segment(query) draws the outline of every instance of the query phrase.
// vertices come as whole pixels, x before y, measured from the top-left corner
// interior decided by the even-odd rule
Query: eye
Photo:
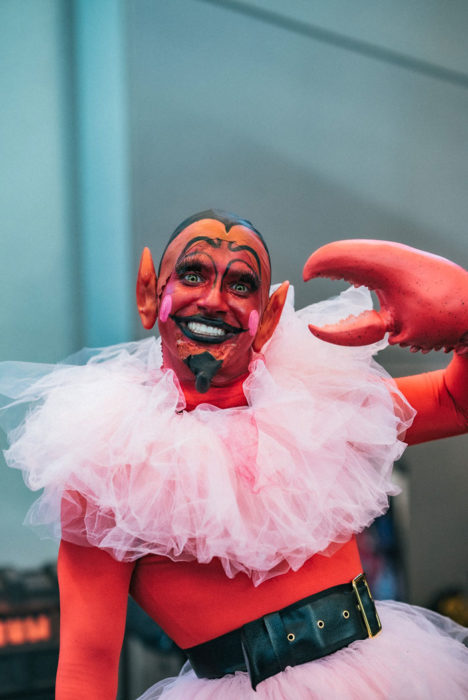
[[[248,285],[246,283],[240,282],[236,282],[231,285],[231,289],[235,292],[239,294],[245,294],[249,293],[250,289]]]
[[[197,284],[201,282],[202,278],[200,274],[196,272],[192,271],[189,271],[182,275],[182,280],[187,283],[190,284]]]
[[[206,271],[202,262],[195,256],[189,257],[191,258],[180,261],[176,266],[175,271],[177,276],[182,283],[191,286],[201,284],[206,280]]]
[[[234,274],[229,282],[229,289],[235,294],[242,296],[247,296],[256,291],[259,286],[259,282],[256,277],[248,272],[243,271],[241,274]]]

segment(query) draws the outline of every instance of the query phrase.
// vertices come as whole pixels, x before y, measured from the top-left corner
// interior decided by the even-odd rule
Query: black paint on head
[[[203,241],[214,248],[220,248],[223,242],[222,238],[213,238],[201,235],[193,238],[188,242],[180,254],[177,265],[183,261],[185,252],[197,242],[199,241]],[[246,245],[237,245],[235,241],[228,241],[227,244],[228,250],[235,252],[243,250],[248,250],[256,260],[258,268],[258,273],[247,263],[243,261],[252,271],[252,272],[258,279],[261,274],[261,264],[259,256],[255,250],[251,247]],[[212,257],[205,253],[211,260],[214,268],[216,266],[212,258]],[[228,266],[228,267],[235,261],[231,261]]]
[[[210,353],[206,351],[202,353],[188,356],[184,361],[195,376],[195,388],[200,393],[206,393],[210,387],[213,378],[220,368],[222,364],[222,360],[216,360]]]
[[[168,247],[175,238],[190,225],[200,220],[209,219],[219,221],[223,223],[227,232],[235,225],[243,226],[251,230],[257,235],[266,251],[271,265],[269,250],[261,233],[255,228],[251,222],[238,216],[235,214],[218,209],[208,209],[193,215],[187,218],[179,224],[170,237],[161,257],[158,274],[160,270],[163,258]]]

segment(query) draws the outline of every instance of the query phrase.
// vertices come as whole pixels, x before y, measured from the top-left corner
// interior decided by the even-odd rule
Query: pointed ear
[[[279,322],[286,299],[289,286],[289,282],[285,281],[280,286],[271,296],[263,313],[261,321],[252,346],[255,352],[260,352],[262,348],[271,337]]]
[[[156,292],[157,279],[151,253],[148,247],[145,247],[142,253],[137,279],[136,292],[137,305],[140,318],[144,328],[151,329],[154,325],[157,317],[158,307],[157,293]]]

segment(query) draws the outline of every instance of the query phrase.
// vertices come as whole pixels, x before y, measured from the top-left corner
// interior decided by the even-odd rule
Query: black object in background
[[[53,700],[55,692],[55,679],[58,659],[59,639],[59,597],[56,570],[54,566],[47,566],[33,571],[20,571],[8,568],[0,569],[0,700]]]

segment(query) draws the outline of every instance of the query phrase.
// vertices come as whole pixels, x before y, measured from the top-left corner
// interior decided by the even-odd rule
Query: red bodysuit
[[[57,700],[69,700],[84,696],[88,700],[104,700],[114,698],[117,691],[117,671],[124,630],[128,592],[165,631],[183,648],[199,644],[240,626],[251,620],[336,584],[349,582],[362,570],[354,537],[331,556],[314,555],[296,572],[290,572],[267,580],[255,588],[249,578],[241,573],[230,580],[217,560],[205,565],[194,562],[175,562],[164,557],[148,555],[134,562],[118,562],[104,551],[62,542],[59,555],[59,576],[61,595],[61,648],[56,691]],[[455,355],[447,369],[397,380],[398,387],[417,411],[417,416],[405,439],[408,445],[467,432],[468,422],[468,358]],[[246,404],[242,389],[243,377],[230,387],[212,388],[208,394],[200,395],[183,387],[189,411],[202,400],[223,408]]]

